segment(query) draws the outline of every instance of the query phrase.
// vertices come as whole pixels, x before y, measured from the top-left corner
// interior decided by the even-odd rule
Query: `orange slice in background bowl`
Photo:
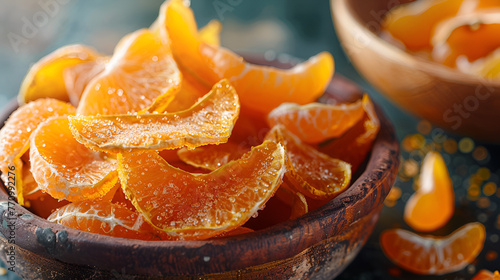
[[[109,116],[70,116],[70,126],[73,134],[79,142],[100,151],[117,152],[129,150],[148,149],[160,150],[165,149],[174,149],[184,147],[192,148],[209,144],[217,144],[226,142],[230,135],[239,114],[239,103],[237,94],[228,82],[224,80],[214,85],[213,89],[188,110],[174,113],[162,114],[123,115]]]
[[[67,117],[57,117],[49,119],[41,124],[33,133],[31,140],[30,151],[31,171],[35,180],[40,188],[54,198],[59,199],[65,199],[69,201],[78,201],[97,198],[104,196],[116,183],[118,179],[116,170],[117,166],[115,160],[103,153],[93,151],[76,141],[70,131]]]
[[[319,103],[312,103],[300,106],[296,104],[288,103],[284,103],[269,113],[267,120],[270,127],[280,124],[284,126],[290,132],[296,135],[303,141],[307,143],[318,143],[329,139],[338,137],[342,135],[363,117],[364,113],[361,99],[351,104],[330,105]]]
[[[0,170],[2,173],[2,180],[8,188],[13,187],[12,191],[17,195],[18,204],[24,205],[22,175],[23,162],[21,158],[29,148],[29,140],[32,133],[45,119],[54,116],[61,116],[75,114],[75,108],[69,104],[58,100],[47,98],[33,101],[18,108],[9,118],[0,131]]]
[[[18,102],[22,104],[42,98],[52,98],[64,101],[70,100],[66,87],[64,77],[65,71],[73,66],[84,64],[96,60],[99,55],[95,50],[90,47],[82,45],[68,45],[60,48],[43,58],[31,67],[23,81],[18,96]]]
[[[430,275],[440,275],[457,271],[462,269],[472,262],[479,254],[483,247],[486,235],[485,227],[478,222],[466,224],[451,234],[445,237],[425,236],[421,236],[402,229],[392,229],[384,231],[380,238],[380,244],[386,256],[393,262],[404,269],[417,274]]]
[[[173,53],[180,67],[194,76],[209,86],[224,78],[228,79],[234,86],[239,95],[243,107],[246,107],[258,116],[268,113],[283,102],[291,102],[301,104],[306,104],[314,101],[323,94],[332,77],[334,70],[334,64],[332,56],[328,53],[321,53],[300,64],[285,70],[272,67],[255,65],[248,63],[240,56],[227,49],[215,46],[202,42],[198,35],[196,24],[193,13],[190,8],[183,5],[182,1],[172,0],[167,3],[166,12],[166,24],[169,36],[171,40]]]
[[[231,162],[208,174],[192,174],[175,168],[170,165],[154,151],[118,154],[119,172],[123,190],[138,210],[155,227],[175,236],[185,239],[205,239],[234,229],[242,225],[260,209],[272,196],[280,185],[285,169],[284,161],[285,154],[282,146],[271,141],[267,141],[258,146],[238,160]]]
[[[88,115],[100,114],[104,115],[134,113],[147,108],[158,97],[164,94],[171,88],[179,88],[182,77],[173,58],[169,46],[163,42],[147,29],[142,29],[126,36],[119,42],[111,59],[106,65],[104,71],[90,81],[82,95],[77,110],[77,114]]]

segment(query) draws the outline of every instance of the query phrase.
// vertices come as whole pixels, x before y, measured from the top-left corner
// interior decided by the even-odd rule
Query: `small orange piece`
[[[192,174],[172,167],[154,151],[118,154],[120,180],[124,191],[138,210],[154,226],[172,235],[178,236],[184,239],[206,239],[234,229],[242,225],[261,208],[273,196],[280,184],[285,170],[284,161],[284,150],[282,146],[270,141],[266,141],[238,160],[231,162],[208,174]]]
[[[182,161],[195,167],[201,168],[212,171],[217,169],[233,160],[240,158],[244,154],[250,150],[246,147],[233,142],[229,142],[218,145],[214,146],[212,145],[199,147],[193,150],[191,150],[184,148],[178,151],[177,153],[179,157]]]
[[[418,188],[415,194],[412,195],[406,204],[404,212],[404,218],[407,224],[416,230],[423,232],[428,232],[436,230],[445,225],[453,215],[455,202],[453,186],[445,163],[441,155],[437,152],[429,152],[424,159],[422,165]]]
[[[486,234],[485,227],[479,223],[470,223],[465,225],[446,237],[422,236],[400,229],[391,229],[383,232],[380,238],[381,246],[386,256],[393,262],[402,268],[414,273],[428,275],[440,275],[457,271],[462,269],[472,262],[482,250],[484,243]]]
[[[50,194],[53,198],[60,199],[65,199],[69,201],[77,201],[102,197],[115,185],[117,180],[116,161],[101,153],[93,151],[76,141],[73,137],[69,128],[67,117],[59,117],[49,119],[38,126],[31,138],[30,153],[31,171],[35,180],[40,188],[45,192]]]
[[[63,78],[64,71],[73,66],[93,61],[98,57],[97,52],[88,46],[80,45],[68,45],[60,48],[48,55],[32,66],[24,79],[19,92],[18,99],[20,104],[26,103],[41,98],[52,98],[64,101],[70,101]]]
[[[457,66],[457,59],[461,57],[467,58],[468,62],[472,62],[489,55],[500,47],[500,36],[496,35],[500,33],[500,13],[486,14],[474,14],[463,17],[457,17],[449,20],[441,25],[433,39],[437,42],[434,42],[433,59],[448,66],[453,67]],[[470,44],[470,42],[478,42],[474,44]],[[497,7],[500,8],[500,2]],[[489,24],[482,23],[483,21]]]
[[[96,150],[115,152],[138,149],[152,149],[156,150],[167,149],[174,149],[184,147],[193,148],[204,145],[224,143],[228,140],[239,113],[239,104],[238,97],[232,86],[224,80],[214,86],[212,91],[189,109],[181,112],[165,114],[123,115],[113,116],[70,116],[70,122],[71,130],[78,141]]]
[[[375,109],[368,95],[365,94],[362,99],[362,103],[365,113],[363,119],[339,138],[319,147],[319,151],[329,155],[330,157],[339,159],[348,162],[351,166],[352,171],[355,172],[365,159],[371,150],[374,141],[380,128],[380,122],[375,111]]]
[[[21,157],[29,148],[29,139],[31,134],[38,126],[42,122],[47,118],[53,116],[62,116],[75,113],[75,108],[69,104],[64,102],[48,98],[38,99],[22,106],[13,113],[5,123],[0,132],[0,169],[2,173],[1,177],[9,191],[13,191],[17,196],[18,204],[23,205],[24,201],[23,196],[22,169],[23,165]]]
[[[361,100],[350,104],[330,105],[318,103],[311,103],[306,105],[300,106],[296,104],[288,103],[284,103],[269,113],[268,118],[268,122],[271,128],[277,124],[283,125],[287,130],[296,135],[303,141],[307,143],[318,143],[331,138],[339,137],[359,121],[360,121],[364,114],[364,112]]]
[[[140,111],[150,106],[155,99],[168,91],[171,87],[180,88],[181,75],[173,58],[170,48],[152,33],[146,29],[142,29],[126,36],[119,42],[111,59],[106,65],[104,71],[90,81],[83,93],[77,109],[77,114],[88,115],[105,114],[103,115],[122,114]]]
[[[277,198],[291,207],[291,212],[289,220],[292,220],[302,216],[309,212],[307,200],[303,194],[294,190],[285,183],[283,183],[276,193]]]
[[[351,169],[349,164],[343,161],[332,158],[301,142],[299,138],[286,130],[283,126],[277,125],[270,130],[265,140],[271,140],[281,144],[285,147],[287,171],[285,175],[292,188],[306,196],[315,199],[331,199],[346,190],[349,186],[351,178]]]
[[[458,13],[464,0],[420,0],[397,6],[388,12],[382,24],[382,28],[390,33],[393,38],[402,42],[409,51],[431,50],[431,39],[435,28],[438,23],[443,20],[454,16]]]
[[[105,201],[82,201],[69,204],[52,213],[46,220],[73,228],[78,230],[116,237],[145,240],[161,240],[167,238],[172,239],[162,232],[155,229],[145,221],[143,217],[138,213],[130,210],[120,205]]]
[[[259,115],[268,113],[283,102],[291,102],[301,104],[306,104],[314,101],[323,94],[332,77],[334,70],[334,63],[331,54],[323,52],[292,68],[286,70],[249,64],[240,56],[227,49],[204,43],[198,36],[196,23],[192,10],[184,5],[181,0],[171,0],[166,5],[166,24],[171,41],[173,53],[180,66],[198,78],[206,84],[211,85],[221,79],[226,78],[233,84],[240,97],[243,106],[251,110]]]
[[[491,271],[483,269],[484,270],[480,270],[472,279],[473,280],[500,280],[500,273],[497,271],[496,270],[493,274]]]
[[[214,46],[220,46],[220,34],[222,29],[222,25],[220,21],[216,20],[211,20],[208,24],[201,28],[198,33],[199,38],[201,41]]]

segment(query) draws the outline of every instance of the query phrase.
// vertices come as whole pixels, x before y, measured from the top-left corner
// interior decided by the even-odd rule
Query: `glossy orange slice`
[[[263,206],[276,191],[280,184],[285,170],[284,163],[284,150],[282,146],[270,141],[266,141],[238,160],[231,162],[208,174],[193,174],[174,168],[166,162],[154,151],[118,154],[120,180],[124,191],[138,210],[154,226],[172,235],[178,236],[184,239],[206,239],[234,229],[242,225]]]
[[[212,91],[191,108],[177,113],[109,116],[74,116],[70,117],[71,130],[78,141],[97,150],[118,152],[126,150],[149,149],[159,150],[164,149],[174,149],[182,147],[194,148],[200,146],[210,144],[217,144],[226,142],[238,117],[239,111],[239,103],[237,94],[228,82],[224,80],[214,86]]]
[[[269,113],[267,120],[271,128],[277,124],[283,125],[287,130],[296,135],[303,141],[307,143],[318,143],[332,138],[339,137],[359,121],[360,121],[364,114],[361,100],[350,104],[330,105],[318,103],[311,103],[306,105],[300,106],[296,104],[288,103],[284,103]]]
[[[285,175],[292,188],[306,196],[315,199],[331,199],[346,190],[349,186],[351,178],[351,169],[349,164],[343,161],[332,158],[301,142],[299,138],[286,130],[283,126],[279,125],[272,128],[265,139],[274,141],[281,144],[285,147],[287,171]]]
[[[441,155],[437,152],[429,152],[424,159],[422,165],[418,189],[410,198],[406,204],[404,212],[404,218],[407,224],[416,230],[424,232],[428,232],[436,230],[445,225],[453,215],[455,202],[453,186],[445,163]]]
[[[35,180],[40,188],[54,198],[59,199],[65,199],[69,201],[77,201],[102,197],[115,185],[118,178],[116,170],[117,166],[115,160],[102,153],[96,152],[89,149],[76,141],[73,137],[69,128],[67,117],[52,118],[42,123],[33,133],[31,140],[30,151],[31,171]]]
[[[328,143],[320,145],[319,151],[324,153],[333,158],[340,159],[349,163],[352,167],[352,171],[355,172],[365,159],[371,150],[374,141],[380,128],[380,122],[375,111],[375,108],[368,95],[364,94],[362,101],[363,108],[365,112],[362,120],[340,137]]]
[[[483,269],[484,270],[480,270],[472,279],[473,280],[500,280],[500,273],[497,271],[496,270],[493,274],[491,271]]]
[[[78,106],[82,95],[90,81],[104,71],[107,63],[109,63],[110,57],[97,57],[96,59],[91,61],[79,64],[69,67],[67,67],[63,73],[64,82],[69,100],[74,106]]]
[[[63,77],[65,71],[73,66],[86,63],[95,60],[98,56],[95,50],[87,46],[81,45],[68,45],[60,48],[48,55],[32,66],[24,79],[19,92],[18,99],[20,104],[26,103],[41,98],[52,98],[64,101],[70,101]]]
[[[254,112],[259,116],[268,113],[283,102],[291,102],[301,104],[306,104],[314,101],[323,94],[326,87],[329,83],[333,74],[334,68],[333,58],[328,52],[321,53],[294,67],[286,70],[249,64],[240,56],[227,49],[222,48],[202,42],[198,35],[193,12],[179,0],[173,0],[168,2],[166,9],[166,24],[169,35],[172,41],[172,49],[180,67],[188,71],[206,84],[211,85],[223,78],[228,79],[234,86],[239,95],[243,106]]]
[[[126,36],[119,42],[111,59],[106,65],[104,71],[92,80],[85,88],[77,109],[77,114],[88,115],[100,114],[104,115],[119,114],[124,114],[132,112],[137,112],[146,108],[158,97],[165,93],[172,87],[179,88],[181,81],[181,75],[174,60],[169,46],[163,42],[147,29],[142,29]]]
[[[484,225],[478,223],[469,223],[454,232],[446,237],[424,236],[420,236],[405,230],[399,229],[393,229],[383,232],[380,239],[382,249],[388,258],[400,267],[417,274],[434,275],[440,275],[457,271],[462,269],[472,262],[482,250],[486,234]]]
[[[82,201],[69,204],[52,213],[46,220],[73,228],[78,230],[117,237],[146,240],[161,240],[167,238],[172,239],[162,232],[155,229],[143,219],[142,215],[136,212],[130,210],[120,205],[105,201]]]
[[[195,167],[201,168],[212,171],[217,169],[233,160],[240,158],[244,154],[250,150],[245,147],[241,145],[232,142],[228,142],[226,143],[214,146],[212,145],[199,147],[195,149],[191,150],[184,148],[177,152],[179,157],[182,161]]]
[[[0,169],[2,173],[1,177],[10,194],[17,195],[17,199],[19,204],[23,205],[24,201],[23,194],[22,170],[23,164],[21,157],[29,148],[29,139],[31,134],[38,126],[42,122],[47,118],[53,116],[61,116],[75,113],[75,108],[67,103],[53,99],[43,98],[29,103],[18,108],[9,118],[0,131]]]

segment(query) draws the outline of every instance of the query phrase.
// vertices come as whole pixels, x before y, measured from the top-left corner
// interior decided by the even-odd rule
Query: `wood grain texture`
[[[198,279],[201,275],[205,279],[263,279],[271,277],[277,279],[329,279],[340,273],[357,254],[371,233],[380,213],[383,201],[394,182],[399,164],[399,147],[392,126],[379,109],[381,128],[364,170],[348,190],[322,207],[299,218],[259,231],[238,236],[206,241],[144,241],[123,239],[83,232],[48,222],[16,204],[16,244],[18,248],[18,273],[31,279],[80,279],[90,275],[92,279],[106,279],[132,276],[136,279],[161,279],[168,276],[172,279]],[[359,96],[362,92],[345,78],[335,77],[323,100],[352,100],[353,96]],[[5,190],[0,188],[0,223],[6,220],[5,202],[7,198]],[[0,232],[7,236],[7,229],[0,226]],[[6,242],[5,238],[0,237],[0,242]]]

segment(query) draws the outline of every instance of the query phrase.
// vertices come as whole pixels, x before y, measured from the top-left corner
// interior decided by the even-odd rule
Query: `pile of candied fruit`
[[[315,102],[324,92],[332,77],[334,69],[333,59],[329,53],[321,53],[289,69],[280,69],[247,63],[242,57],[220,46],[221,22],[213,21],[198,30],[192,10],[180,0],[169,0],[162,5],[158,17],[151,27],[133,32],[120,40],[111,56],[104,55],[85,45],[65,46],[44,57],[30,69],[20,89],[19,98],[21,105],[10,117],[0,131],[0,169],[8,194],[16,197],[18,203],[49,221],[84,231],[117,237],[147,240],[199,240],[246,233],[299,217],[331,200],[350,187],[352,175],[365,159],[379,130],[380,124],[370,99],[367,95],[352,103],[327,105]],[[263,208],[275,210],[270,214]]]

